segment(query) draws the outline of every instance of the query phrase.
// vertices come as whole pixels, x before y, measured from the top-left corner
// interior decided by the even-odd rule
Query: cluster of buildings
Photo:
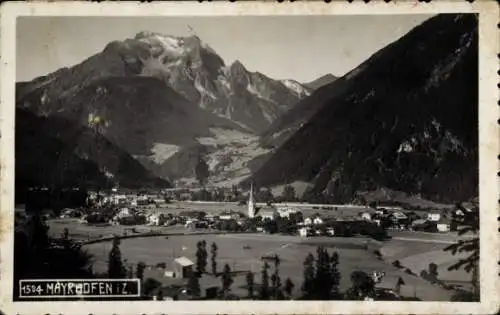
[[[454,229],[451,218],[463,215],[465,210],[433,211],[418,214],[395,207],[366,208],[362,211],[348,219],[340,217],[332,217],[337,213],[332,210],[331,214],[327,217],[317,214],[305,217],[301,213],[300,206],[294,206],[279,204],[258,207],[254,197],[254,189],[252,184],[248,196],[246,213],[230,210],[224,211],[216,215],[204,213],[203,211],[185,211],[178,214],[164,213],[153,210],[165,205],[169,201],[168,192],[178,192],[173,190],[159,193],[119,193],[115,190],[107,193],[88,192],[88,203],[100,207],[107,205],[117,209],[107,221],[117,224],[145,224],[153,226],[166,226],[178,224],[182,224],[187,228],[202,228],[223,229],[221,225],[229,230],[245,230],[249,222],[259,231],[265,231],[263,222],[275,221],[279,218],[292,220],[298,235],[303,236],[326,235],[333,236],[340,235],[341,225],[369,223],[373,225],[389,229],[412,230],[418,230],[434,232],[447,232]],[[233,228],[228,229],[229,222]]]
[[[164,195],[160,193],[155,194],[127,193],[118,193],[116,189],[114,189],[110,192],[98,192],[92,191],[88,192],[87,200],[87,204],[95,206],[100,207],[108,205],[112,206],[145,207],[158,207],[166,204],[168,199]]]

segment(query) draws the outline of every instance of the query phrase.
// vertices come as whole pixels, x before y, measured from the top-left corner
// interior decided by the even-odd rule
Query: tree
[[[141,283],[143,281],[144,275],[144,271],[146,266],[144,262],[143,263],[142,261],[138,263],[136,269],[136,277],[140,279]]]
[[[428,274],[430,281],[435,282],[439,281],[438,280],[438,266],[434,263],[430,263],[428,266]]]
[[[320,246],[317,249],[317,255],[315,272],[314,283],[314,298],[321,300],[329,300],[332,287],[333,283],[332,281],[332,277],[330,273],[330,258],[328,253],[324,247]]]
[[[463,268],[468,273],[472,272],[471,280],[473,288],[472,299],[478,302],[479,298],[479,291],[480,287],[479,282],[479,253],[480,249],[479,240],[479,226],[480,228],[479,208],[476,204],[469,212],[462,204],[458,204],[457,208],[461,210],[464,214],[462,221],[462,227],[458,231],[458,235],[461,236],[465,234],[470,233],[474,235],[474,237],[466,240],[459,240],[457,243],[450,245],[443,250],[450,251],[453,255],[464,252],[469,253],[467,257],[460,259],[454,264],[447,268],[450,270],[457,270]]]
[[[279,266],[281,261],[278,255],[276,255],[274,261],[274,272],[271,278],[273,294],[275,299],[279,299],[282,294],[281,291],[281,279],[279,275]]]
[[[214,241],[211,245],[211,260],[212,274],[215,276],[217,276],[217,264],[216,260],[217,254],[217,250],[218,248],[215,242]]]
[[[156,299],[160,301],[164,300],[164,295],[163,290],[161,287],[158,291],[158,293],[156,297]]]
[[[204,239],[203,241],[199,241],[197,244],[196,261],[196,272],[199,277],[202,274],[206,271],[207,260],[208,254],[207,256],[206,246],[206,242]]]
[[[267,203],[265,204],[272,202],[274,199],[274,197],[270,188],[265,188],[259,190],[256,197],[257,201]]]
[[[338,266],[339,266],[339,256],[337,252],[334,252],[331,257],[330,262],[331,289],[330,290],[331,294],[331,298],[336,299],[340,299],[341,297],[340,289],[339,288],[341,276]]]
[[[204,159],[200,157],[198,162],[195,168],[195,174],[196,178],[202,188],[205,184],[209,176],[209,168],[208,164],[204,161]]]
[[[303,282],[301,289],[302,292],[305,299],[312,299],[314,296],[315,276],[314,261],[314,257],[310,252],[305,259],[304,263]]]
[[[146,296],[150,296],[153,292],[156,289],[160,287],[161,287],[161,282],[152,278],[147,278],[144,283],[143,288],[143,294]]]
[[[108,257],[108,274],[109,278],[125,278],[126,270],[122,261],[120,247],[119,249],[120,240],[116,235],[113,240],[113,245]]]
[[[261,272],[261,284],[259,290],[259,298],[262,300],[268,300],[269,298],[269,276],[268,274],[269,264],[265,261]]]
[[[247,285],[248,295],[249,298],[253,299],[254,291],[254,276],[253,272],[249,271],[246,275],[246,281]]]
[[[237,186],[235,185],[233,185],[231,189],[233,197],[232,199],[234,199],[231,201],[237,201],[239,199],[240,193],[240,192]]]
[[[14,279],[14,291],[17,299],[19,288],[19,280],[32,278],[34,274],[38,277],[48,279],[82,279],[95,277],[92,270],[92,256],[86,251],[82,249],[80,244],[68,238],[67,242],[63,246],[59,246],[54,240],[48,236],[48,232],[49,228],[39,215],[35,212],[21,229],[16,229],[14,236],[14,256],[16,260],[13,273]]]
[[[401,286],[404,285],[405,285],[405,281],[401,278],[403,277],[399,277],[395,287],[395,292],[399,295],[401,292]]]
[[[234,281],[232,277],[231,272],[230,266],[226,263],[224,266],[221,278],[222,286],[222,290],[224,297],[228,297],[227,296],[230,290],[230,287]]]
[[[282,197],[284,201],[295,201],[296,199],[296,192],[294,187],[290,185],[286,185],[283,190]]]
[[[132,279],[134,278],[134,274],[132,266],[129,266],[127,270],[127,277],[128,279]]]
[[[292,296],[294,285],[290,278],[287,278],[285,281],[284,287],[284,291],[286,294],[288,299],[292,299]]]
[[[373,279],[368,275],[364,272],[358,270],[351,273],[351,279],[352,287],[347,290],[346,295],[348,299],[353,300],[362,300],[366,297],[373,297],[375,288],[375,284]]]
[[[195,297],[199,297],[201,291],[198,277],[195,273],[191,272],[188,282],[188,288],[190,292],[191,295]]]
[[[68,228],[64,228],[63,233],[63,238],[64,240],[68,240],[69,238],[69,230]]]

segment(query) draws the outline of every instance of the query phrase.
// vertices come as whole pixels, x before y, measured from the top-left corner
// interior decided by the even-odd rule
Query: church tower
[[[249,194],[248,205],[248,217],[250,218],[254,218],[255,216],[255,208],[253,192],[253,184],[252,182]]]

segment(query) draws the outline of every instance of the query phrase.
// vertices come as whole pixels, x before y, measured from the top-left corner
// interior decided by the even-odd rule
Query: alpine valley
[[[43,117],[49,122],[53,119],[64,120],[92,130],[97,137],[103,137],[142,164],[146,172],[167,180],[190,182],[194,180],[194,168],[202,156],[211,167],[210,183],[226,185],[228,180],[235,184],[250,175],[249,162],[260,155],[270,152],[260,146],[259,135],[278,117],[313,91],[292,80],[274,80],[261,73],[248,71],[239,60],[227,66],[217,53],[196,36],[176,37],[142,31],[133,38],[109,43],[103,51],[70,68],[64,68],[29,82],[18,82],[16,89],[16,102],[18,109]],[[89,156],[88,159],[103,169],[111,169],[104,157]],[[80,140],[76,135],[73,139],[66,137],[65,142],[71,152]],[[33,157],[23,150],[17,152],[17,157],[29,159]],[[59,133],[75,134],[57,124]],[[97,146],[98,141],[96,137],[93,141],[86,141],[88,146]],[[31,135],[44,137],[42,130]],[[18,133],[21,138],[25,133],[20,129]],[[46,123],[44,127],[50,129],[51,123]],[[50,161],[55,165],[56,159]]]
[[[452,203],[477,196],[478,178],[478,109],[477,20],[471,15],[438,15],[418,26],[401,38],[377,52],[342,78],[327,74],[310,83],[300,83],[294,80],[276,80],[258,72],[251,72],[239,61],[228,64],[197,36],[177,37],[142,31],[133,38],[109,43],[101,52],[70,68],[65,68],[28,82],[18,82],[16,88],[17,121],[16,154],[22,165],[36,165],[42,155],[33,153],[25,143],[51,143],[38,150],[68,150],[68,160],[92,170],[82,181],[111,175],[127,186],[132,175],[140,185],[182,185],[195,182],[194,168],[202,157],[210,168],[209,186],[229,186],[238,184],[272,188],[288,184],[301,186],[305,199],[326,202],[349,202],[381,194],[391,199],[394,195]],[[42,168],[55,171],[60,162],[60,156],[45,154]],[[26,172],[22,181],[40,181],[32,178]],[[117,166],[117,160],[131,167]]]

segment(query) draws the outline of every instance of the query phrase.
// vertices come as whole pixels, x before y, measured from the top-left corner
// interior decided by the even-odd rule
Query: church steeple
[[[249,218],[253,218],[255,215],[255,208],[253,192],[253,184],[252,182],[249,194],[248,205],[248,216]]]

